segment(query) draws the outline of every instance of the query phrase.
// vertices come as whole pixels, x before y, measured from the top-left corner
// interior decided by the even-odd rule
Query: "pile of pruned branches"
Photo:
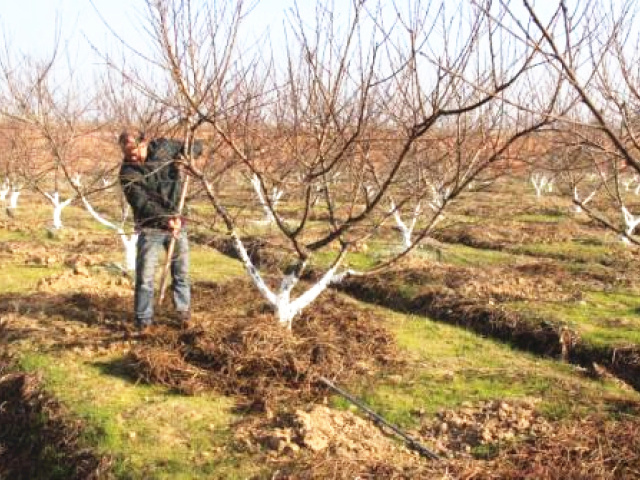
[[[236,281],[221,285],[210,285],[195,299],[197,323],[191,328],[181,331],[169,328],[161,328],[153,331],[130,352],[130,363],[139,378],[149,382],[158,383],[189,393],[211,388],[227,395],[240,395],[254,408],[262,409],[285,398],[308,400],[325,396],[324,386],[317,384],[317,379],[322,376],[345,382],[355,375],[371,374],[381,367],[396,367],[400,365],[394,340],[372,313],[357,308],[334,293],[325,293],[325,301],[317,302],[304,312],[291,331],[282,327],[270,313],[264,313],[258,298],[246,281]],[[245,312],[230,311],[229,305],[248,305]]]

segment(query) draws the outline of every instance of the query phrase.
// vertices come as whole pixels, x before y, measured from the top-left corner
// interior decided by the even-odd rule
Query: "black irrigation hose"
[[[323,376],[319,376],[318,381],[327,387],[340,395],[357,406],[373,419],[375,422],[380,423],[388,427],[406,442],[409,448],[418,452],[421,456],[435,460],[440,460],[439,456],[425,447],[416,440],[405,433],[396,426],[387,421],[364,404],[359,400],[348,393]]]

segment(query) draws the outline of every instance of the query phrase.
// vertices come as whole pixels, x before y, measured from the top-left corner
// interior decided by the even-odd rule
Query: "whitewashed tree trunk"
[[[125,267],[126,271],[134,271],[136,263],[138,234],[134,232],[129,235],[127,235],[123,228],[116,225],[102,217],[101,215],[96,212],[86,198],[81,196],[83,203],[88,212],[101,224],[116,231],[121,239],[123,245],[124,251]],[[124,217],[123,224],[126,219],[126,217]]]
[[[254,174],[251,180],[252,185],[258,197],[259,202],[263,209],[265,213],[265,223],[275,223],[275,218],[272,211],[269,207],[263,193],[260,180],[258,176]],[[273,211],[276,207],[284,192],[276,187],[273,187],[270,198]]]
[[[5,180],[0,188],[0,202],[2,202],[3,206],[6,202],[7,196],[11,190],[10,184],[9,184],[8,180]]]
[[[271,290],[253,264],[244,246],[236,233],[232,232],[232,237],[237,252],[255,286],[265,299],[274,309],[277,317],[282,326],[291,329],[293,320],[300,312],[310,304],[331,284],[344,278],[344,273],[338,276],[336,273],[344,258],[345,250],[341,251],[333,265],[317,282],[296,299],[291,300],[291,292],[300,280],[300,273],[304,268],[304,264],[293,273],[286,275],[281,282],[277,293]]]
[[[60,200],[59,192],[55,191],[53,194],[45,193],[45,195],[51,202],[53,206],[53,226],[55,229],[59,229],[63,228],[63,225],[61,217],[63,209],[67,207],[76,197],[71,197],[64,201]]]
[[[397,225],[401,232],[403,240],[403,246],[407,249],[411,247],[412,243],[412,236],[414,228],[421,210],[421,204],[419,201],[416,205],[411,218],[408,225],[403,221],[394,201],[391,198],[390,203],[390,210],[393,215]]]
[[[629,211],[625,205],[622,205],[621,209],[625,223],[626,228],[625,233],[622,237],[622,241],[626,244],[630,244],[629,238],[633,235],[636,228],[640,223],[640,216],[635,216]]]
[[[541,198],[542,194],[546,185],[547,187],[551,182],[550,178],[543,174],[533,173],[530,178],[536,192],[536,196],[538,199]]]
[[[622,181],[623,186],[625,187],[625,191],[630,191],[632,184],[638,181],[638,177],[639,176],[635,175],[632,177],[628,177],[623,180]]]
[[[595,195],[597,191],[597,190],[592,191],[586,198],[584,201],[580,201],[580,198],[577,186],[574,186],[574,200],[579,203],[583,205],[585,205],[591,201]],[[578,203],[574,204],[574,209],[575,213],[582,213],[583,209]]]
[[[20,186],[16,188],[12,189],[10,196],[9,204],[8,208],[11,209],[17,209],[18,204],[18,200],[21,193],[21,191]]]
[[[124,248],[125,266],[125,270],[132,272],[135,270],[137,255],[137,248],[138,234],[134,232],[127,236],[123,229],[117,229]]]
[[[443,188],[443,185],[440,184],[436,185],[430,182],[430,186],[432,193],[432,199],[429,203],[430,208],[436,213],[440,212],[443,208],[446,201],[448,199],[451,192],[451,188]]]

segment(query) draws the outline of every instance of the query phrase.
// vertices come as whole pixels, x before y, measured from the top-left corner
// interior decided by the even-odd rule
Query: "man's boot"
[[[182,327],[185,327],[189,326],[191,319],[191,313],[188,309],[187,311],[178,311],[177,314],[178,319],[181,324]]]

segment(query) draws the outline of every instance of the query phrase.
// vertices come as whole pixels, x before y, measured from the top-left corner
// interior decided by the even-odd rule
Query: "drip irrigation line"
[[[380,423],[391,429],[395,434],[402,438],[411,449],[417,451],[421,456],[435,460],[440,460],[441,458],[436,454],[422,445],[416,440],[404,432],[398,427],[389,422],[365,405],[359,400],[323,376],[319,376],[318,381],[327,387],[340,395],[358,407],[377,423]]]

